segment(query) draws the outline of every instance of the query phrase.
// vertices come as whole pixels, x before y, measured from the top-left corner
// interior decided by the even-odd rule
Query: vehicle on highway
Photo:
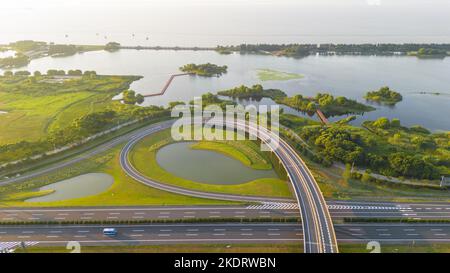
[[[117,235],[117,230],[114,228],[105,228],[103,229],[103,233],[105,236],[109,236],[112,237]]]

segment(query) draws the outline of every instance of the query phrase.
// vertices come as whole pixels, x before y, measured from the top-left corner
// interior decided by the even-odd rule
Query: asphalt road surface
[[[64,244],[70,241],[77,241],[84,245],[131,244],[143,244],[147,245],[156,244],[205,243],[275,243],[302,242],[303,234],[302,226],[296,224],[155,224],[147,225],[125,225],[111,226],[118,230],[117,236],[109,237],[102,234],[103,226],[84,225],[86,226],[34,226],[12,227],[4,226],[0,227],[0,242],[30,242],[39,243],[39,245]],[[376,241],[388,243],[409,243],[414,242],[441,243],[450,242],[450,225],[428,224],[394,224],[387,226],[380,224],[337,224],[335,228],[339,242],[361,242]]]
[[[31,208],[27,209],[19,208],[8,208],[0,209],[0,221],[4,222],[9,221],[48,221],[93,220],[132,220],[155,219],[163,220],[168,219],[196,219],[233,218],[285,218],[299,217],[298,210],[298,205],[295,203],[266,203],[246,206],[165,206],[161,207],[157,206],[145,207],[108,207],[86,208]],[[446,203],[400,203],[356,202],[328,201],[328,208],[333,219],[337,220],[349,217],[376,218],[428,219],[450,219],[450,204]]]

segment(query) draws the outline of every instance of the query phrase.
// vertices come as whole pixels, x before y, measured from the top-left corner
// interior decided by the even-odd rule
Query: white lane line
[[[66,213],[59,213],[56,215],[61,216],[67,216],[70,214]]]
[[[22,234],[34,234],[34,231],[22,231]]]
[[[120,215],[120,212],[110,212],[109,215]]]
[[[171,213],[169,212],[159,212],[159,214],[163,215],[167,215]]]
[[[253,234],[251,233],[243,233],[239,235],[243,236],[253,236]]]
[[[54,234],[57,233],[62,233],[62,231],[58,230],[54,230],[56,231],[50,231],[48,232]]]
[[[169,229],[161,229],[160,232],[170,232],[173,230]]]
[[[357,233],[352,233],[351,236],[363,236],[363,234]]]
[[[30,236],[18,236],[18,238],[30,238]]]
[[[210,215],[209,218],[218,218],[221,216],[217,215]]]
[[[236,211],[233,213],[238,214],[245,214],[245,212],[243,211]]]
[[[222,212],[216,211],[211,211],[208,213],[213,214],[219,214]]]
[[[28,220],[40,220],[40,218],[38,217],[32,217],[28,218]]]
[[[159,237],[168,237],[171,235],[169,234],[158,234]]]
[[[188,211],[183,213],[187,214],[194,214],[197,212],[191,211]]]
[[[143,215],[146,213],[142,212],[134,212],[134,214],[139,215]]]
[[[92,219],[92,217],[80,217],[80,219],[87,220]]]
[[[419,236],[419,234],[413,233],[409,233],[405,235],[409,236]]]
[[[225,234],[223,233],[213,233],[213,236],[225,236]]]
[[[144,235],[140,234],[131,234],[130,237],[141,237]]]
[[[408,232],[409,231],[415,231],[415,229],[403,229],[403,230]]]
[[[59,238],[59,236],[57,235],[47,235],[46,238]]]
[[[196,216],[192,215],[187,215],[183,216],[183,218],[193,218]]]
[[[441,234],[443,233],[439,234],[434,234],[434,236],[447,236],[447,234]]]
[[[442,229],[429,229],[432,231],[442,231]]]
[[[118,217],[114,216],[108,216],[107,219],[118,219]]]
[[[133,219],[142,219],[145,217],[141,216],[132,216]]]
[[[198,236],[198,234],[188,233],[184,235],[188,236]]]
[[[132,230],[132,232],[144,232],[144,230]]]
[[[87,230],[80,230],[76,232],[80,233],[88,233],[91,231]]]
[[[349,231],[361,231],[361,229],[354,228],[350,228]]]
[[[67,218],[63,217],[56,217],[53,219],[58,220],[64,220]]]
[[[84,235],[75,235],[74,238],[86,238],[86,236]]]
[[[199,229],[187,229],[188,232],[192,232],[199,231]]]
[[[268,231],[279,231],[279,229],[277,228],[269,228]]]
[[[383,234],[379,234],[379,236],[390,236],[393,234],[385,233],[381,233]]]
[[[252,229],[246,228],[245,229],[241,229],[241,231],[252,231]]]
[[[214,231],[226,231],[226,229],[214,229]]]
[[[280,236],[280,234],[278,233],[268,233],[268,236]]]

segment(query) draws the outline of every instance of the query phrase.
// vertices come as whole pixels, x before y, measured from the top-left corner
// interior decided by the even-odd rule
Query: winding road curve
[[[254,125],[248,125],[237,122],[236,124],[238,128],[243,129],[259,138],[272,149],[283,164],[287,172],[295,192],[301,215],[305,241],[304,248],[305,253],[334,253],[338,252],[337,242],[331,218],[326,203],[314,178],[304,163],[294,150],[284,141],[274,134],[264,130],[258,130]],[[138,143],[141,139],[158,131],[170,128],[172,123],[168,122],[144,131],[131,139],[124,147],[121,152],[120,159],[120,163],[124,171],[130,176],[140,182],[152,187],[174,193],[203,198],[238,201],[286,201],[286,199],[235,195],[195,191],[161,183],[154,181],[138,172],[132,165],[129,159],[129,153],[136,143]],[[275,141],[277,138],[279,142]]]

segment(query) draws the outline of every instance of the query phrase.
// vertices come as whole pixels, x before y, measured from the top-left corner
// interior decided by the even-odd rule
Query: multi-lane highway
[[[163,206],[141,207],[108,207],[86,208],[81,207],[67,208],[6,208],[0,209],[0,221],[4,222],[25,221],[23,222],[51,221],[62,222],[66,221],[115,220],[147,220],[151,219],[158,220],[193,219],[231,219],[250,218],[254,219],[261,218],[286,218],[299,217],[297,203],[266,203],[243,206]],[[450,204],[446,203],[396,203],[327,201],[332,220],[341,220],[345,218],[384,218],[407,219],[450,219]]]
[[[70,241],[77,241],[84,245],[127,244],[169,244],[192,243],[264,243],[279,242],[277,243],[303,242],[303,229],[297,224],[201,224],[195,223],[193,224],[170,224],[124,225],[113,226],[118,232],[117,236],[111,237],[102,235],[103,226],[88,225],[66,226],[46,226],[0,227],[0,240],[4,242],[19,242],[23,241],[36,243],[40,245],[59,244],[63,245]],[[376,241],[388,243],[398,243],[423,242],[446,243],[450,242],[450,226],[435,224],[426,225],[404,224],[394,224],[387,226],[380,224],[336,224],[335,229],[339,242],[361,242]]]

